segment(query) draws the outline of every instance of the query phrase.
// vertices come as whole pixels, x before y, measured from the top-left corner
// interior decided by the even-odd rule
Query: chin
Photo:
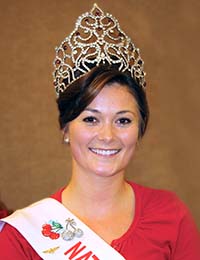
[[[105,170],[105,168],[96,168],[94,172],[97,176],[107,177],[111,177],[121,173],[121,174],[125,171],[122,169],[117,169],[119,170],[115,169],[117,170],[111,169],[109,170],[108,166]]]

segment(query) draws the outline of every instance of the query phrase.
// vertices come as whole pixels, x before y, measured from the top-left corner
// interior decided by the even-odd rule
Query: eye
[[[126,118],[125,117],[121,118],[117,120],[117,124],[121,125],[122,126],[130,124],[132,121],[130,118]]]
[[[94,117],[93,116],[89,116],[87,117],[86,117],[82,120],[85,122],[91,124],[96,124],[98,120]]]

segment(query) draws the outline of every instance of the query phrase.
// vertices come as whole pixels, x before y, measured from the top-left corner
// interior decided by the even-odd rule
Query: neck
[[[82,211],[86,215],[97,214],[98,211],[99,216],[104,214],[104,213],[115,209],[115,207],[121,203],[123,204],[127,194],[130,194],[130,187],[124,179],[122,174],[117,174],[113,176],[106,177],[91,175],[86,177],[85,175],[81,179],[81,174],[77,174],[73,172],[71,180],[69,184],[65,190],[64,189],[62,200],[64,205],[73,212],[76,213],[76,210]]]

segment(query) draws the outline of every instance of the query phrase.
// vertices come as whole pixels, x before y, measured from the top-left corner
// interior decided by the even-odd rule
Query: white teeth
[[[116,149],[110,150],[97,149],[91,148],[90,150],[95,153],[101,155],[108,155],[106,156],[110,155],[113,155],[119,152],[120,151]]]

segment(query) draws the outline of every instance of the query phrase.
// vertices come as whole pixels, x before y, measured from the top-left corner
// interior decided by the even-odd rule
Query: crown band
[[[145,73],[143,69],[144,63],[140,56],[139,49],[135,47],[134,43],[131,40],[120,28],[118,21],[110,14],[106,13],[106,15],[95,3],[91,11],[81,15],[76,22],[75,28],[71,34],[63,40],[59,47],[56,48],[56,57],[54,61],[54,65],[55,71],[53,72],[54,84],[57,95],[63,92],[70,84],[90,71],[92,68],[101,64],[117,65],[119,71],[124,72],[128,71],[141,87],[145,88],[146,84],[145,79]]]

